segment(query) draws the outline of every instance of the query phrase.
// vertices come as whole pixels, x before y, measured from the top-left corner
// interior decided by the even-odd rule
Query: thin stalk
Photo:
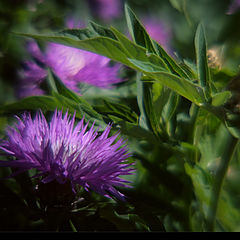
[[[212,194],[206,222],[207,224],[207,231],[212,232],[214,231],[215,227],[215,223],[218,206],[220,196],[223,183],[229,164],[234,155],[238,140],[237,138],[231,137],[229,140],[229,144],[227,150],[222,156],[221,159],[217,172],[214,184],[213,185]]]

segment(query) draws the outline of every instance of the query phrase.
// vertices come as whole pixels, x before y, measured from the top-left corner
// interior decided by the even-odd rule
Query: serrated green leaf
[[[83,29],[65,29],[59,32],[59,34],[60,34],[64,36],[68,36],[72,38],[72,37],[77,40],[77,39],[81,40],[85,40],[87,39],[96,37],[98,35],[97,32],[90,30],[92,29],[85,28]]]
[[[102,36],[103,36],[114,39],[115,40],[117,40],[116,36],[114,34],[111,29],[107,28],[95,23],[90,21],[89,24],[89,26],[90,30],[94,31],[97,35]]]
[[[72,113],[75,113],[77,118],[83,118],[83,117],[91,123],[95,122],[95,123],[103,128],[106,127],[106,123],[103,120],[100,114],[99,114],[91,108],[90,108],[84,104],[74,101],[60,94],[54,92],[53,95],[58,102],[62,107]]]
[[[104,105],[102,106],[95,106],[94,108],[99,112],[102,114],[107,115],[112,115],[122,119],[133,123],[137,123],[138,118],[137,114],[133,111],[127,106],[123,104],[121,104],[117,102],[110,101],[109,99],[105,98],[103,100]]]
[[[148,50],[148,52],[155,53],[156,53],[156,50],[154,48],[154,46],[150,37],[144,27],[140,22],[137,17],[127,4],[125,4],[125,14],[129,31],[134,42]]]
[[[154,64],[164,69],[168,69],[168,67],[161,58],[154,54],[148,53],[147,54],[147,49],[139,45],[138,45],[131,41],[124,35],[116,29],[113,27],[111,27],[111,29],[121,44],[124,50],[125,50],[126,56],[127,58],[131,58],[136,59],[142,61],[149,61],[149,64]],[[136,70],[140,70],[135,68],[137,66],[132,65],[131,62],[129,62],[129,66],[136,69]]]
[[[139,45],[147,49],[149,51],[147,52],[158,54],[168,67],[172,73],[177,73],[179,76],[188,77],[188,74],[177,64],[173,58],[169,56],[165,50],[154,40],[150,37],[146,30],[132,10],[131,10],[127,4],[125,4],[125,13],[129,31],[134,41],[135,42]]]
[[[81,34],[82,33],[81,29],[75,29],[74,32],[72,28],[68,30],[65,30],[58,33],[46,35],[41,34],[37,34],[17,33],[17,34],[22,36],[29,37],[39,40],[53,42],[85,50],[99,54],[110,58],[111,59],[122,63],[128,65],[128,62],[126,58],[125,52],[120,43],[113,39],[108,37],[96,35],[95,32],[94,35],[87,37],[85,34],[83,38]]]
[[[190,79],[191,79],[191,74],[187,73],[187,71],[178,64],[163,48],[154,40],[153,39],[153,43],[157,53],[167,66],[167,67],[172,73],[185,78]]]
[[[156,55],[152,54],[148,54],[146,49],[136,44],[131,41],[125,36],[112,27],[109,31],[117,37],[118,41],[114,39],[110,36],[106,36],[106,32],[99,31],[98,33],[95,33],[87,38],[88,35],[84,35],[82,38],[82,29],[72,29],[61,31],[61,32],[49,35],[32,34],[22,33],[16,33],[22,36],[34,38],[37,40],[48,41],[82,49],[102,55],[126,65],[134,69],[139,70],[135,65],[128,61],[128,57],[144,61],[149,61],[162,67],[167,67],[165,63]],[[101,33],[105,35],[102,36],[98,35]]]

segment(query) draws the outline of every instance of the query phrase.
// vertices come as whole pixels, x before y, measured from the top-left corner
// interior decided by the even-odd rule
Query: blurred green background
[[[232,1],[228,0],[221,1],[217,0],[136,0],[121,1],[122,5],[122,13],[117,17],[106,20],[97,15],[94,9],[94,4],[87,0],[27,0],[1,0],[0,7],[0,105],[16,101],[16,85],[19,79],[18,72],[22,69],[24,60],[31,58],[26,49],[26,39],[16,36],[13,32],[36,32],[40,33],[56,31],[64,28],[66,19],[72,17],[81,21],[86,24],[90,20],[106,26],[112,25],[121,31],[127,34],[127,28],[122,4],[127,1],[139,18],[153,17],[166,24],[171,35],[169,42],[174,57],[187,60],[190,64],[195,62],[194,36],[199,22],[203,22],[206,30],[208,49],[212,49],[213,76],[221,87],[226,87],[232,78],[238,79],[240,63],[240,33],[239,29],[240,17],[240,10],[228,15],[229,8]],[[116,204],[112,201],[110,205],[103,205],[107,201],[98,196],[86,197],[93,205],[94,211],[93,215],[87,213],[85,218],[72,218],[75,225],[80,226],[78,230],[91,230],[178,231],[203,230],[202,223],[202,217],[198,201],[193,201],[194,195],[192,182],[183,167],[182,159],[177,159],[166,149],[150,142],[139,142],[134,139],[129,138],[129,146],[136,156],[138,172],[135,180],[135,191],[126,192],[131,198],[129,204]],[[42,225],[41,218],[33,211],[35,203],[31,207],[31,182],[26,183],[28,177],[23,175],[17,178],[18,184],[12,179],[0,183],[0,203],[2,207],[0,218],[0,230],[52,230],[57,228],[54,224]],[[239,176],[239,149],[230,168],[231,173],[225,183],[229,195],[225,198],[234,205],[233,218],[223,226],[219,223],[218,230],[239,230],[238,224],[239,214],[234,211],[240,207]],[[117,94],[126,101],[132,99],[131,93],[135,98],[134,84],[128,83],[121,87],[127,92],[113,91],[112,95]],[[11,122],[12,117],[0,116],[0,137],[3,137],[6,124]],[[189,133],[187,120],[183,117],[181,127],[179,124],[179,135],[186,137]],[[216,134],[211,127],[218,125],[218,121],[210,119],[210,130],[204,133],[209,136]],[[75,228],[68,222],[64,225],[64,221],[59,230],[69,231]],[[0,177],[8,175],[10,169],[0,169]],[[180,112],[185,114],[185,107],[189,107],[189,103],[183,101]],[[125,74],[131,80],[136,78],[135,74],[126,70]],[[195,211],[194,220],[189,224],[188,216],[193,213],[189,211]],[[137,114],[138,110],[135,99],[130,104]],[[237,84],[232,87],[237,93],[240,88]],[[98,95],[104,94],[112,94],[104,91],[100,91]],[[211,146],[207,145],[206,149],[211,153]],[[206,154],[205,159],[211,158],[211,154]],[[211,118],[203,113],[203,119]],[[52,218],[54,223],[54,212],[52,212]],[[210,141],[217,141],[214,137]],[[98,203],[99,197],[101,204]]]

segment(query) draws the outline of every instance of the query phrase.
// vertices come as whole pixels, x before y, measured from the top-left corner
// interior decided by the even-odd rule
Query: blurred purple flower
[[[169,53],[171,52],[170,46],[171,34],[170,29],[161,21],[157,19],[149,18],[143,18],[142,22],[150,36],[150,37],[156,41]]]
[[[88,1],[93,12],[98,17],[102,19],[103,20],[108,21],[121,16],[123,11],[123,1],[121,0],[88,0]]]
[[[92,190],[104,196],[109,197],[113,195],[118,198],[124,200],[124,195],[117,191],[114,186],[125,187],[129,187],[130,182],[123,179],[119,176],[132,174],[134,170],[126,160],[130,156],[127,146],[121,138],[114,143],[119,133],[109,137],[111,127],[109,124],[100,136],[98,130],[94,129],[94,125],[87,131],[88,124],[84,125],[84,118],[74,127],[75,115],[71,119],[67,112],[63,117],[61,111],[56,110],[49,124],[47,122],[42,112],[38,112],[35,118],[32,120],[30,113],[23,114],[22,119],[17,117],[18,122],[12,127],[8,127],[7,131],[8,139],[0,141],[0,149],[7,155],[15,158],[15,160],[7,161],[0,161],[0,166],[18,168],[19,170],[11,176],[16,175],[20,173],[34,168],[38,170],[36,177],[42,176],[42,182],[45,183],[56,181],[60,184],[71,183],[73,192],[76,190],[76,185],[81,185],[86,191]]]
[[[28,50],[37,63],[29,61],[25,63],[25,70],[20,72],[20,79],[19,86],[17,90],[17,94],[19,98],[35,95],[41,95],[45,92],[40,87],[40,85],[47,76],[47,72],[44,66],[49,67],[63,82],[67,87],[79,93],[79,83],[85,83],[102,88],[110,88],[114,84],[123,80],[117,77],[120,66],[118,63],[113,66],[109,66],[110,59],[90,52],[54,43],[48,43],[44,54],[41,52],[36,42],[30,42],[28,45]],[[74,23],[69,20],[68,23],[68,27],[73,27]]]
[[[19,72],[20,77],[21,75],[21,80],[18,88],[17,89],[17,93],[19,98],[22,98],[27,96],[42,95],[44,94],[44,92],[39,86],[43,80],[47,77],[47,73],[45,69],[42,68],[35,63],[30,61],[28,61],[24,63],[25,67],[25,69]]]
[[[227,10],[227,14],[232,15],[230,14],[234,14],[237,10],[238,11],[240,7],[240,0],[233,0],[229,7],[228,12]]]

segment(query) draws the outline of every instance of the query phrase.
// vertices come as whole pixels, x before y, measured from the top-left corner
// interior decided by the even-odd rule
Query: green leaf
[[[155,80],[159,81],[164,85],[168,87],[174,91],[198,105],[201,105],[204,101],[203,91],[201,87],[184,78],[179,77],[170,73],[159,71],[159,67],[152,64],[149,68],[149,63],[142,62],[134,59],[129,59],[132,63],[142,70],[143,73],[149,77]]]
[[[118,230],[123,231],[134,231],[135,229],[135,224],[130,220],[128,215],[121,215],[116,212],[111,205],[106,205],[103,207],[99,208],[99,214],[101,217],[102,218],[106,219],[113,223],[117,226]]]
[[[139,45],[145,48],[146,48],[149,53],[157,54],[161,59],[161,64],[165,69],[169,70],[173,73],[186,78],[189,78],[189,75],[176,63],[174,59],[167,54],[167,53],[155,40],[151,39],[151,38],[144,27],[138,19],[134,13],[129,7],[126,3],[125,5],[125,12],[129,31],[134,41],[135,42]],[[159,59],[158,62],[154,62],[155,64],[160,66],[159,63]],[[150,64],[153,63],[150,59]]]
[[[17,33],[19,35],[33,38],[37,40],[48,41],[57,43],[72,47],[78,48],[99,54],[126,65],[137,70],[140,70],[127,59],[132,58],[137,59],[143,61],[149,61],[162,67],[167,67],[165,63],[156,55],[146,53],[147,51],[146,49],[136,44],[131,41],[125,36],[112,27],[107,33],[103,31],[98,30],[98,33],[89,30],[89,32],[92,32],[92,35],[88,34],[83,34],[83,30],[86,31],[86,29],[72,29],[64,30],[60,32],[54,34],[44,35],[37,34]],[[104,35],[98,35],[102,33]],[[112,37],[113,33],[115,37]],[[118,40],[115,40],[116,37]]]
[[[147,119],[150,124],[151,129],[156,136],[160,136],[162,132],[160,124],[160,118],[158,118],[154,110],[153,105],[152,87],[152,83],[147,82],[143,82],[143,95],[144,107],[147,118]]]
[[[190,79],[192,78],[193,73],[187,73],[187,71],[176,62],[155,40],[153,40],[153,43],[158,55],[164,62],[167,66],[167,67],[172,73],[185,78]],[[188,70],[190,70],[189,68]]]
[[[177,9],[178,11],[183,12],[186,18],[186,19],[190,26],[192,26],[193,25],[188,12],[187,7],[187,0],[169,0],[173,7]]]
[[[54,91],[53,95],[57,101],[62,107],[63,109],[68,110],[71,114],[75,113],[77,118],[81,118],[86,117],[84,118],[90,122],[90,123],[94,123],[102,128],[106,127],[106,123],[103,121],[102,116],[95,111],[84,104],[82,104],[79,102],[74,101],[62,95],[55,92]]]
[[[231,195],[224,189],[223,188],[221,195],[221,197],[219,201],[219,206],[217,212],[217,221],[219,221],[226,231],[237,232],[239,232],[240,228],[239,227],[240,215],[239,208],[235,207],[232,203]]]
[[[225,92],[221,92],[216,94],[212,96],[212,105],[215,106],[219,106],[223,105],[231,98],[232,94],[230,91],[223,91]]]
[[[77,232],[77,230],[73,223],[72,222],[70,218],[69,223],[70,225],[73,231],[73,232]]]
[[[195,163],[194,167],[188,163],[185,163],[185,168],[186,172],[191,178],[193,183],[194,189],[194,191],[198,200],[200,203],[200,210],[206,217],[207,212],[210,202],[211,192],[211,188],[212,182],[211,177],[206,171],[196,164]],[[204,223],[200,223],[198,224],[202,224]]]
[[[117,38],[121,44],[121,45],[125,52],[127,59],[130,58],[136,59],[142,61],[149,61],[149,64],[154,64],[160,67],[160,68],[168,70],[168,67],[161,58],[154,54],[148,53],[147,54],[147,49],[139,45],[138,45],[131,41],[124,35],[116,29],[113,27],[111,27],[111,29],[114,33]],[[141,71],[141,69],[136,68],[136,66],[131,64],[131,63],[129,60],[128,66]]]
[[[144,104],[144,91],[143,82],[141,80],[142,75],[139,71],[137,74],[137,101],[140,113],[139,122],[140,127],[141,127],[148,130],[151,128],[149,120],[147,116],[146,110]]]
[[[111,116],[114,122],[114,128],[120,129],[121,133],[127,136],[132,138],[136,138],[139,141],[143,140],[149,142],[153,144],[155,144],[159,143],[158,139],[152,133],[152,132],[136,124],[132,123],[130,123],[119,118],[114,116]]]
[[[209,212],[213,208],[212,204],[214,199],[213,194],[215,193],[216,185],[220,184],[220,192],[219,199],[217,199],[218,208],[216,216],[216,220],[221,223],[222,227],[227,230],[232,230],[236,228],[231,221],[236,218],[236,220],[240,216],[234,208],[227,199],[229,197],[228,193],[224,191],[223,186],[220,182],[219,177],[219,172],[227,170],[227,165],[222,161],[228,160],[231,156],[229,153],[235,140],[221,121],[217,117],[203,109],[199,109],[195,125],[194,136],[194,144],[199,150],[198,158],[195,158],[195,165],[185,165],[186,171],[192,179],[195,193],[201,206],[201,210],[206,220],[209,216]],[[225,211],[221,211],[224,207]]]
[[[212,181],[212,177],[204,169],[197,165],[193,167],[186,163],[185,165],[186,171],[191,177],[193,182],[195,193],[197,197],[201,204],[200,209],[206,217],[207,213],[210,203],[211,197]],[[226,231],[239,231],[239,225],[240,215],[239,210],[232,205],[230,197],[225,190],[223,190],[218,204],[217,217],[216,221],[221,223],[221,224]],[[203,225],[205,223],[198,222],[199,225]]]
[[[90,104],[85,100],[84,101],[83,97],[67,88],[64,84],[53,72],[49,70],[48,75],[48,79],[51,79],[52,84],[51,85],[53,86],[52,91],[59,94],[64,96],[78,103],[80,103],[86,106],[87,107],[92,108]]]
[[[182,12],[183,10],[183,1],[181,0],[169,0],[173,7],[177,9],[178,11]]]
[[[167,102],[164,106],[162,114],[163,115],[162,117],[167,124],[172,118],[177,108],[179,101],[179,95],[172,91],[170,91],[169,96],[168,100],[167,98]]]
[[[52,70],[48,68],[47,70],[48,72],[48,76],[46,80],[47,80],[47,83],[52,93],[53,92],[58,92],[56,84],[54,79],[54,75],[53,77],[54,73],[51,71]]]
[[[155,53],[156,53],[156,50],[154,48],[154,46],[150,37],[144,27],[140,22],[134,13],[129,7],[126,3],[125,6],[125,14],[129,31],[134,42],[148,50],[148,52]]]
[[[138,118],[137,114],[133,111],[127,106],[126,105],[111,101],[109,99],[105,98],[103,100],[104,106],[95,106],[94,108],[99,112],[102,114],[107,115],[112,115],[122,119],[133,123],[137,123]]]
[[[240,139],[240,118],[239,114],[234,113],[230,112],[226,112],[226,116],[225,123],[227,128],[232,135],[237,138]]]
[[[69,89],[60,81],[55,74],[50,71],[49,70],[48,78],[50,79],[52,87],[53,85],[52,92],[53,90],[53,95],[57,100],[59,102],[64,106],[67,108],[71,108],[72,111],[77,111],[78,109],[81,113],[80,117],[81,116],[86,115],[87,119],[90,118],[89,120],[92,122],[94,121],[93,118],[99,125],[100,123],[103,127],[105,124],[101,115],[96,111],[93,108],[83,97],[77,94]],[[78,114],[77,112],[76,116],[80,116]]]
[[[103,36],[114,39],[115,40],[117,40],[116,36],[114,34],[111,29],[109,29],[100,25],[90,21],[89,24],[89,29],[93,31],[99,36]]]
[[[199,154],[199,150],[198,147],[195,146],[187,142],[181,142],[181,145],[182,151],[184,154],[185,159],[188,163],[189,164],[193,166],[196,162],[196,160],[195,156]]]
[[[62,105],[58,103],[54,97],[50,96],[31,96],[33,97],[28,97],[16,102],[4,105],[0,107],[0,114],[9,114],[16,113],[16,111],[35,110],[41,109],[44,111],[52,111],[56,109],[57,108],[62,109]]]
[[[82,29],[65,29],[59,32],[59,34],[64,35],[62,36],[66,36],[73,37],[74,35],[74,39],[87,40],[85,39],[93,38],[97,36],[98,36],[97,32],[94,31],[90,29],[86,28]]]
[[[140,61],[136,59],[133,59],[129,58],[128,60],[141,70],[143,72],[169,72],[167,71],[162,67],[149,62]]]
[[[163,140],[166,141],[171,134],[171,123],[172,125],[171,119],[175,111],[178,104],[179,95],[172,91],[168,88],[163,86],[160,82],[155,82],[149,81],[146,76],[142,78],[143,84],[143,95],[144,107],[145,113],[147,117],[147,121],[150,125],[150,127],[154,134],[159,137]]]
[[[200,84],[204,90],[204,94],[206,98],[207,102],[210,101],[211,94],[210,83],[210,77],[208,65],[207,55],[206,50],[207,52],[206,39],[203,26],[204,25],[200,24],[199,25],[196,32],[195,39],[196,58],[198,73]]]
[[[18,112],[30,110],[36,110],[49,111],[53,111],[57,109],[60,110],[67,111],[72,114],[76,111],[76,116],[77,118],[81,118],[88,113],[88,109],[83,107],[79,104],[70,99],[63,96],[55,92],[54,91],[53,96],[36,96],[28,97],[16,102],[9,104],[4,105],[0,107],[0,115],[15,114]],[[104,122],[100,122],[104,127]],[[91,110],[90,113],[91,115]]]
[[[164,106],[161,117],[161,120],[164,124],[169,136],[175,136],[176,126],[176,117],[177,111],[179,104],[180,97],[176,92],[172,91],[170,91],[169,97],[166,104]]]
[[[81,29],[68,29],[70,30],[65,30],[58,33],[46,35],[38,34],[16,33],[19,35],[36,39],[36,40],[53,42],[85,50],[99,54],[110,58],[111,59],[122,63],[128,65],[128,62],[126,56],[125,51],[121,45],[118,41],[108,37],[96,35],[96,34],[89,30],[93,35],[83,35]]]

